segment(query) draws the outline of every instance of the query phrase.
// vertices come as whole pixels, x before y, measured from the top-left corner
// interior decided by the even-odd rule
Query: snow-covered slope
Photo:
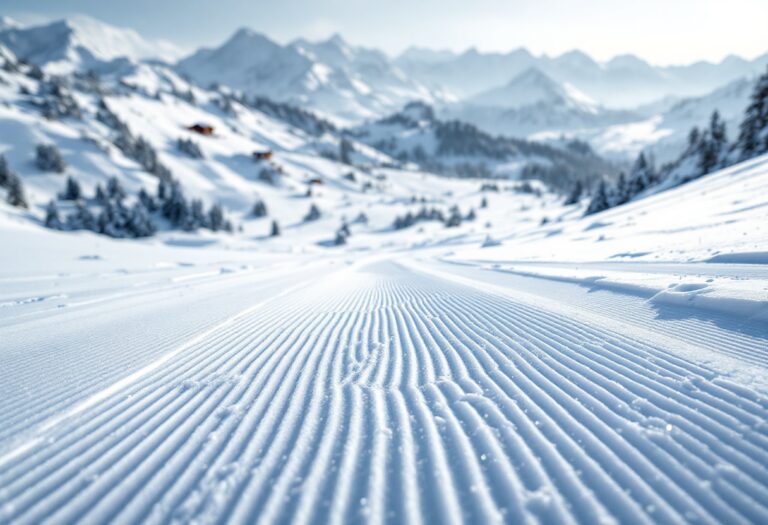
[[[436,117],[433,108],[422,103],[411,103],[401,111],[383,119],[358,126],[351,131],[354,137],[402,161],[419,163],[425,169],[467,177],[489,176],[507,178],[520,176],[527,167],[532,165],[543,166],[557,173],[561,187],[566,187],[575,179],[589,179],[600,173],[606,175],[613,172],[614,168],[590,151],[578,152],[549,146],[524,140],[493,136],[468,123],[456,120],[443,120]],[[547,182],[557,184],[558,180],[551,180]]]
[[[523,210],[517,206],[536,202],[530,194],[505,201],[505,192],[490,194],[494,228],[463,227],[423,244],[417,231],[404,232],[415,242],[324,253],[277,253],[262,245],[169,246],[142,242],[137,245],[43,231],[32,225],[17,226],[0,214],[0,244],[6,247],[0,268],[0,470],[0,520],[11,523],[68,522],[288,522],[657,523],[762,523],[766,517],[768,391],[767,352],[768,274],[762,265],[735,265],[746,246],[726,224],[734,217],[741,228],[755,228],[757,195],[764,195],[768,160],[764,157],[672,192],[591,219],[613,223],[593,225],[566,215],[560,223],[533,226],[520,218],[558,208]],[[647,264],[639,251],[655,249],[660,258],[700,258],[699,235],[713,239],[711,246],[742,251],[704,264]],[[567,264],[580,257],[603,259],[618,249],[632,249],[617,262]],[[496,234],[502,246],[478,248],[485,232]],[[680,202],[695,206],[688,218],[673,214]],[[410,181],[427,191],[437,183],[417,176]],[[539,256],[551,264],[520,264],[519,259]]]
[[[665,99],[627,114],[624,122],[613,123],[609,122],[604,126],[569,130],[567,135],[587,141],[600,153],[609,157],[619,157],[634,158],[641,150],[646,150],[653,154],[659,163],[667,162],[676,158],[685,149],[689,133],[693,127],[703,128],[707,126],[713,112],[717,111],[726,125],[730,140],[738,135],[738,128],[755,82],[755,76],[737,79],[703,96],[697,97]],[[556,133],[545,133],[533,134],[533,139],[542,140],[554,138]]]
[[[48,72],[60,74],[80,70],[103,69],[108,63],[121,59],[127,59],[133,61],[150,58],[173,60],[181,54],[181,50],[168,42],[146,40],[133,30],[114,27],[89,17],[79,15],[42,25],[29,27],[16,27],[12,25],[6,28],[0,27],[0,42],[11,50],[19,57],[44,68]]]
[[[496,234],[503,246],[472,250],[476,257],[491,261],[561,261],[565,260],[598,261],[618,260],[645,261],[699,261],[712,259],[721,262],[768,262],[768,229],[764,226],[768,211],[768,156],[762,156],[719,171],[678,187],[642,198],[598,214],[582,217],[583,208],[565,208],[562,215],[544,227],[532,226],[524,230],[517,226]]]

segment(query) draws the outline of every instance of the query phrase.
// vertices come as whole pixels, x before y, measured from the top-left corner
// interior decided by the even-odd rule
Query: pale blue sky
[[[299,36],[319,39],[338,31],[352,43],[379,47],[394,54],[411,45],[462,50],[472,46],[485,51],[504,51],[523,46],[535,53],[558,54],[576,47],[603,61],[621,53],[633,53],[657,64],[686,63],[701,59],[718,60],[731,53],[751,58],[768,51],[768,0],[589,0],[582,2],[570,0],[283,0],[0,0],[0,13],[30,21],[81,13],[90,15],[116,25],[131,27],[147,36],[166,39],[191,49],[203,44],[212,45],[220,43],[239,27],[248,26],[284,43]]]

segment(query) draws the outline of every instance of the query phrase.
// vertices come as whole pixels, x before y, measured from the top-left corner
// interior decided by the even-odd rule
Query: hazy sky
[[[752,58],[768,51],[768,0],[561,0],[257,0],[0,0],[0,13],[28,21],[59,17],[77,13],[88,14],[113,24],[131,27],[147,36],[167,39],[190,49],[203,45],[217,45],[239,27],[248,26],[284,43],[296,37],[322,38],[339,31],[351,43],[379,47],[393,54],[411,45],[460,51],[473,46],[484,51],[504,51],[523,46],[535,53],[558,54],[578,47],[601,61],[623,53],[633,53],[655,64],[686,63],[701,59],[718,61],[730,53]]]

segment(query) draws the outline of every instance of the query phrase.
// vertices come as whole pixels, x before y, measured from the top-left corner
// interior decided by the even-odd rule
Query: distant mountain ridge
[[[309,106],[326,114],[348,121],[379,117],[413,99],[435,102],[441,99],[438,91],[432,91],[411,79],[392,63],[386,55],[380,51],[348,45],[338,34],[322,42],[310,42],[302,38],[284,46],[277,43],[265,36],[248,29],[242,29],[218,48],[200,50],[176,64],[178,71],[204,86],[219,81],[252,96],[266,96],[276,100]]]
[[[599,63],[581,51],[574,50],[555,57],[533,55],[523,47],[504,53],[479,51],[472,48],[459,54],[428,55],[423,49],[418,54],[408,49],[394,60],[410,75],[429,86],[440,85],[462,99],[504,84],[527,69],[535,67],[556,81],[569,83],[601,104],[615,108],[627,108],[655,101],[669,95],[681,97],[701,96],[735,79],[761,73],[768,63],[768,53],[751,60],[730,56],[717,64],[703,61],[681,66],[654,66],[633,55],[620,55],[604,63]]]
[[[173,61],[183,54],[182,50],[169,42],[147,40],[131,29],[118,28],[89,17],[79,15],[41,25],[28,27],[6,18],[0,24],[0,43],[12,51],[16,56],[44,68],[53,73],[67,73],[78,70],[98,69],[115,60],[138,61],[148,59],[156,59]]]
[[[145,39],[133,30],[118,28],[87,17],[77,16],[36,26],[25,26],[7,17],[0,18],[0,48],[55,75],[89,71],[121,77],[132,73],[142,62],[163,61],[191,82],[207,89],[216,83],[244,96],[251,103],[262,103],[264,99],[301,108],[340,128],[377,121],[415,100],[431,105],[442,120],[456,119],[472,124],[489,133],[529,139],[558,141],[561,136],[588,141],[596,151],[617,158],[636,155],[638,149],[648,147],[666,137],[675,138],[720,104],[735,109],[743,106],[745,89],[721,91],[726,85],[756,77],[768,65],[768,54],[752,60],[731,56],[718,63],[699,62],[682,66],[656,67],[633,55],[622,55],[601,63],[578,49],[557,56],[535,55],[523,48],[504,53],[479,51],[473,48],[461,53],[412,47],[394,58],[378,50],[352,45],[337,34],[319,42],[299,38],[285,45],[249,28],[240,29],[219,46],[198,50],[180,59],[181,51],[170,44]],[[300,122],[311,118],[306,115],[297,118]],[[676,103],[686,103],[673,112]]]

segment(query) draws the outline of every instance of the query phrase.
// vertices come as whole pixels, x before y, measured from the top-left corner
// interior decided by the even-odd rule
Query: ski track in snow
[[[167,523],[171,522],[294,523],[390,522],[481,523],[768,523],[768,399],[666,349],[492,293],[418,272],[388,260],[320,279],[310,287],[278,296],[204,333],[164,361],[77,410],[42,427],[34,440],[0,455],[0,523]]]

